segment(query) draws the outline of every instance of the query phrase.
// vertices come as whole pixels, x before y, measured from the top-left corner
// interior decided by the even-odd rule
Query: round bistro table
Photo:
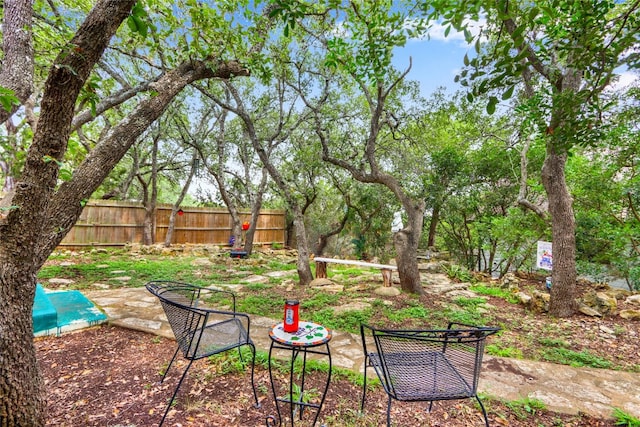
[[[317,409],[312,425],[316,423],[330,383],[331,371],[332,364],[329,343],[332,337],[331,330],[318,323],[300,321],[298,331],[290,333],[284,331],[284,324],[280,323],[273,326],[269,334],[271,341],[268,360],[270,380],[280,423],[282,425],[282,419],[279,403],[289,403],[291,424],[293,427],[295,412],[299,409],[299,418],[302,419],[304,409],[308,407]],[[329,366],[326,383],[320,401],[316,403],[304,400],[304,395],[305,378],[307,355],[309,353],[328,357]],[[291,351],[289,387],[289,394],[285,397],[278,397],[274,381],[272,369],[272,353],[275,348]],[[301,352],[303,356],[300,384],[296,391],[294,400],[294,362]]]

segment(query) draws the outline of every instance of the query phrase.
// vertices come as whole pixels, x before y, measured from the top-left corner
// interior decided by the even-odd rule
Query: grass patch
[[[611,369],[613,366],[612,362],[597,356],[593,355],[586,351],[577,352],[564,348],[550,348],[543,351],[542,355],[542,359],[550,362],[573,366],[574,367],[582,367],[586,366],[596,368],[607,369]]]
[[[372,309],[347,311],[342,313],[335,313],[332,309],[328,308],[310,314],[313,322],[319,323],[329,328],[354,333],[359,333],[361,323],[368,323],[372,313]]]
[[[512,410],[518,419],[523,420],[536,415],[537,411],[541,411],[546,409],[546,405],[540,400],[528,397],[517,400],[504,402],[505,406]]]
[[[615,422],[615,426],[636,427],[640,427],[640,419],[633,416],[618,408],[614,408],[613,415]]]
[[[490,344],[485,347],[487,354],[494,356],[500,357],[504,357],[521,359],[523,358],[523,354],[521,349],[508,346],[504,347],[497,344]]]
[[[270,317],[277,319],[281,317],[284,300],[278,295],[262,294],[264,295],[248,295],[237,299],[237,311],[261,316]]]
[[[38,273],[38,280],[44,281],[56,277],[74,280],[75,284],[72,288],[83,289],[97,282],[106,282],[114,286],[118,286],[119,282],[114,282],[114,278],[122,276],[128,276],[132,278],[125,285],[131,287],[142,286],[150,280],[172,280],[204,285],[210,284],[210,280],[205,280],[201,274],[195,274],[198,269],[192,266],[193,257],[183,257],[181,258],[172,258],[170,263],[165,259],[134,259],[130,258],[122,259],[105,258],[92,263],[88,263],[68,265],[53,265],[43,266]]]
[[[481,297],[468,298],[464,297],[459,297],[454,299],[454,303],[462,307],[473,309],[476,309],[481,305],[486,303],[486,299]]]
[[[546,347],[558,348],[569,348],[570,344],[566,341],[561,339],[555,338],[544,338],[544,337],[537,340],[539,344]]]
[[[477,284],[475,285],[471,285],[469,289],[479,294],[501,298],[512,304],[516,304],[519,302],[517,298],[511,291],[494,286],[488,286],[484,284]]]
[[[305,310],[320,310],[328,307],[333,306],[340,300],[340,296],[336,294],[332,294],[317,292],[310,298],[301,302],[301,307]]]
[[[411,307],[403,308],[398,310],[385,307],[384,313],[387,318],[392,322],[401,322],[410,319],[420,320],[429,319],[431,315],[430,311],[424,307],[420,306],[413,306]]]

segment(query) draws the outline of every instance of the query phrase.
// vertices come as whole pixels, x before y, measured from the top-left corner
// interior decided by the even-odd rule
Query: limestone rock
[[[640,294],[633,294],[635,295],[628,296],[625,301],[626,303],[631,304],[635,304],[640,305]]]
[[[422,262],[418,264],[418,268],[420,272],[428,273],[433,274],[438,273],[442,273],[442,264],[439,262],[435,262],[431,261],[433,262]]]
[[[400,295],[401,293],[400,289],[399,289],[395,287],[380,287],[376,289],[375,288],[374,293],[381,296],[387,296],[392,297]]]
[[[289,271],[275,271],[271,272],[265,273],[265,277],[266,276],[274,278],[279,278],[286,277],[292,275],[293,272]]]
[[[329,284],[331,285],[315,286],[313,287],[316,288],[320,288],[323,292],[334,293],[340,293],[344,291],[344,287],[343,285],[335,284]]]
[[[585,303],[580,303],[579,306],[578,311],[581,313],[591,317],[602,317],[602,314],[593,308],[584,304]]]
[[[583,303],[588,306],[594,309],[603,315],[610,315],[615,313],[617,309],[617,300],[606,292],[599,292],[592,291],[585,293],[582,299]]]
[[[212,261],[207,258],[195,258],[191,263],[192,266],[209,266],[213,265]]]
[[[366,302],[358,301],[347,304],[336,307],[333,308],[334,313],[341,313],[349,311],[361,311],[366,309],[371,308],[371,304]]]
[[[503,276],[500,286],[501,288],[511,290],[511,291],[516,290],[519,288],[520,281],[519,280],[514,273],[509,272]]]
[[[533,291],[532,298],[528,306],[532,311],[540,313],[544,312],[548,312],[549,308],[550,296],[548,293],[537,291]]]
[[[269,278],[261,275],[251,275],[247,277],[243,280],[248,284],[264,284],[269,283]]]
[[[309,285],[312,287],[317,288],[325,286],[334,285],[333,281],[327,278],[316,278],[311,281]]]
[[[522,305],[528,306],[530,303],[532,299],[532,297],[526,293],[521,291],[521,292],[516,293],[515,296],[516,296]]]
[[[628,310],[621,310],[619,314],[622,318],[629,320],[638,321],[640,321],[640,310],[626,309]]]

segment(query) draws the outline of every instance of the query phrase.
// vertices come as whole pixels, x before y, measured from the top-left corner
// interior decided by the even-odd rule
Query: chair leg
[[[387,427],[390,427],[391,425],[390,411],[391,407],[392,399],[390,395],[388,396],[387,415]]]
[[[256,408],[260,408],[261,406],[258,400],[257,392],[256,390],[254,378],[255,364],[256,352],[255,345],[251,344],[249,344],[251,348],[252,352],[251,371],[251,384],[254,396],[256,403]]]
[[[180,349],[180,347],[178,347],[175,352],[162,377],[160,381],[161,384],[164,380],[172,365],[172,364],[176,357]]]
[[[162,426],[175,398],[182,383],[187,374],[188,371],[193,362],[193,359],[191,359],[183,374],[180,379],[178,384],[167,406],[167,408],[160,423],[158,427]]]
[[[479,404],[485,420],[485,425],[486,427],[490,427],[489,424],[488,417],[487,413],[483,404],[477,394],[475,397],[477,400]]]
[[[365,357],[365,361],[364,366],[365,366],[364,371],[363,390],[361,405],[360,411],[363,412],[364,408],[365,401],[367,388],[367,361]]]

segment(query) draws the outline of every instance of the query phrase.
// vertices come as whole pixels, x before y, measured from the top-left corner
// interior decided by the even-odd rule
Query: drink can
[[[286,300],[284,310],[284,331],[291,333],[297,332],[299,324],[299,301],[295,300]]]

